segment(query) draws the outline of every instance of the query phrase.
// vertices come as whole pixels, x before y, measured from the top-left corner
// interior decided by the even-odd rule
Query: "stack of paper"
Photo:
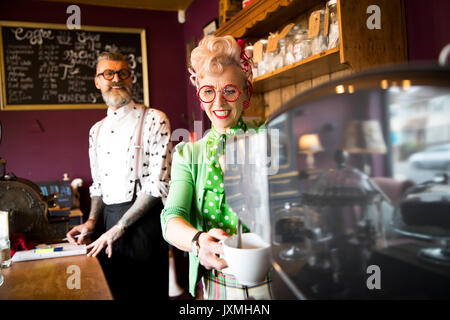
[[[12,262],[16,262],[34,260],[53,258],[68,256],[87,254],[86,245],[76,245],[68,243],[59,243],[57,244],[48,245],[49,249],[36,249],[16,252],[12,258]]]

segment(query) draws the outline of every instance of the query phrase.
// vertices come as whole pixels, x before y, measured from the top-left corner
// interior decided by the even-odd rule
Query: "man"
[[[151,298],[168,299],[168,248],[162,237],[160,222],[160,214],[168,192],[171,161],[170,123],[165,114],[158,110],[134,104],[131,95],[132,81],[130,69],[124,56],[120,53],[104,52],[98,58],[95,83],[108,107],[106,118],[96,123],[90,130],[89,142],[89,154],[93,183],[90,188],[91,208],[88,220],[83,224],[72,229],[67,235],[69,242],[80,244],[84,241],[84,235],[75,240],[75,235],[93,231],[99,216],[103,213],[103,226],[106,231],[96,240],[88,246],[89,251],[88,256],[98,256],[115,299],[146,299]]]

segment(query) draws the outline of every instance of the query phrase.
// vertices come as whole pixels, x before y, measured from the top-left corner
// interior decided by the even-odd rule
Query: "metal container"
[[[437,176],[433,179],[409,188],[403,198],[396,207],[395,214],[394,223],[396,231],[405,235],[428,240],[435,240],[440,241],[441,246],[424,248],[418,251],[418,257],[423,260],[437,265],[450,266],[450,189],[449,178],[447,174]]]

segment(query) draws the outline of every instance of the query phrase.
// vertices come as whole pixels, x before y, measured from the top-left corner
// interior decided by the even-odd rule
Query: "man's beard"
[[[131,88],[126,85],[122,83],[118,82],[110,85],[104,90],[102,90],[102,96],[105,103],[110,107],[118,108],[123,106],[129,103],[132,99],[131,92]],[[120,87],[120,90],[112,89],[112,87]]]

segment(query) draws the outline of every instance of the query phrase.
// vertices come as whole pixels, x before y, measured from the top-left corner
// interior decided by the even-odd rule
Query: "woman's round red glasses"
[[[204,85],[206,86],[203,86],[198,90],[197,95],[200,100],[205,103],[210,103],[214,101],[216,97],[216,91],[214,87],[209,85]],[[227,84],[221,91],[222,96],[225,100],[229,102],[233,102],[237,100],[242,92],[238,89],[238,87],[232,84]]]

